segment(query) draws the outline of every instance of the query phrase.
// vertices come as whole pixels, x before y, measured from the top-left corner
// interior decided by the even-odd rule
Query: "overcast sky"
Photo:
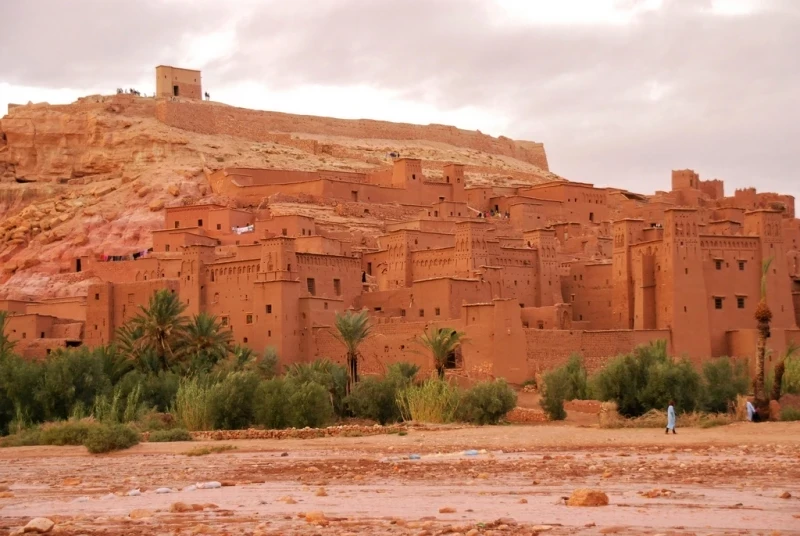
[[[13,0],[5,3],[0,38],[0,114],[9,102],[68,102],[89,93],[112,93],[116,87],[134,87],[147,94],[154,91],[154,66],[160,63],[202,69],[204,88],[218,101],[245,107],[327,116],[445,124],[544,143],[552,170],[569,179],[627,188],[644,193],[669,188],[670,169],[694,168],[704,179],[724,178],[728,195],[743,185],[800,196],[800,0],[225,0]]]

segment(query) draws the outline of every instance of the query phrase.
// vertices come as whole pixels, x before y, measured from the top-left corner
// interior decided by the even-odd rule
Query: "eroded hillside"
[[[467,186],[532,184],[560,178],[548,171],[542,145],[499,138],[437,125],[419,126],[370,121],[349,121],[244,110],[214,103],[169,101],[119,95],[111,97],[89,96],[69,105],[31,104],[12,108],[0,122],[0,297],[13,299],[83,295],[92,275],[73,272],[72,261],[80,255],[121,255],[149,248],[153,231],[163,227],[163,207],[209,201],[234,206],[234,200],[212,196],[205,174],[227,166],[300,170],[370,171],[390,166],[389,152],[422,159],[426,176],[438,177],[445,162],[464,163]],[[362,243],[382,233],[385,223],[406,217],[411,210],[398,206],[376,207],[375,216],[356,215],[345,206],[308,199],[264,199],[259,208],[279,214],[298,212],[318,218],[322,229],[337,235],[350,231]]]

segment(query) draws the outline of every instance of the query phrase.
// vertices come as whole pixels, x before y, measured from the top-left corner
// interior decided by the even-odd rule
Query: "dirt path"
[[[410,432],[404,436],[394,435],[304,440],[255,440],[158,444],[143,444],[122,453],[90,457],[82,447],[31,447],[0,450],[0,491],[0,531],[16,529],[37,515],[55,520],[59,534],[440,534],[530,534],[545,531],[549,534],[770,534],[800,534],[800,423],[767,423],[758,425],[740,424],[710,429],[684,429],[676,436],[666,436],[659,430],[606,430],[568,425],[510,426]],[[561,499],[582,486],[600,489],[609,495],[610,506],[591,508],[567,507]],[[235,450],[195,458],[182,454],[191,448],[222,443],[237,446]],[[194,483],[216,480],[225,485],[218,489],[191,489]],[[127,496],[133,488],[142,491],[140,496]],[[464,455],[465,448],[480,451],[475,455]],[[170,488],[171,493],[156,493],[157,488]],[[787,491],[792,498],[780,498]]]

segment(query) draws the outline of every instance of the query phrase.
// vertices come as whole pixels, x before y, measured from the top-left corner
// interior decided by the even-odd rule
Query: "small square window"
[[[438,307],[436,308],[435,309],[435,316],[440,316],[440,308]]]
[[[101,294],[97,293],[95,295],[95,300],[99,300],[100,299],[100,295]]]
[[[401,317],[405,317],[406,315],[406,311],[405,309],[401,309],[400,311],[400,315]]]
[[[283,236],[287,236],[288,232],[287,228],[282,228],[282,234]]]
[[[714,297],[715,309],[721,310],[723,307],[723,298],[717,297],[715,299]]]
[[[740,261],[739,260],[738,265],[740,271],[744,271],[745,269],[745,261]]]
[[[246,324],[252,324],[253,322],[253,315],[251,314],[247,314],[246,317]]]
[[[334,279],[333,281],[334,291],[336,296],[340,296],[341,294],[341,280],[339,279]]]
[[[273,305],[270,304],[266,305],[266,313],[272,313],[272,306]]]
[[[223,316],[222,318],[221,316],[221,325],[224,326],[228,326],[229,322],[229,318],[227,316]]]
[[[419,311],[419,315],[420,317],[424,317],[424,309],[420,309]]]
[[[271,337],[271,330],[268,330],[268,337]]]
[[[202,227],[203,225],[203,221],[202,219],[198,219],[197,224],[198,227]]]
[[[737,308],[742,309],[746,308],[745,307],[745,297],[740,296],[738,297],[737,298]]]
[[[720,260],[716,260],[715,263],[715,267],[717,270],[721,270],[722,266],[722,261]]]
[[[243,340],[244,343],[247,343],[248,342],[248,338],[246,337],[244,337]]]
[[[179,221],[175,221],[174,224],[174,228],[179,228]]]
[[[307,289],[309,293],[313,296],[315,296],[316,292],[315,291],[315,282],[314,278],[307,278]]]
[[[221,230],[221,224],[217,223],[219,224],[216,224],[216,228],[217,230]]]

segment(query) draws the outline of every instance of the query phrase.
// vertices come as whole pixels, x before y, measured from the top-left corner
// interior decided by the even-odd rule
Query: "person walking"
[[[674,402],[670,399],[667,414],[667,424],[665,434],[668,434],[671,429],[673,434],[676,434],[675,428],[676,424],[676,416],[674,406]]]
[[[747,415],[748,421],[753,422],[759,422],[760,418],[758,413],[750,400],[747,400],[746,405]]]

